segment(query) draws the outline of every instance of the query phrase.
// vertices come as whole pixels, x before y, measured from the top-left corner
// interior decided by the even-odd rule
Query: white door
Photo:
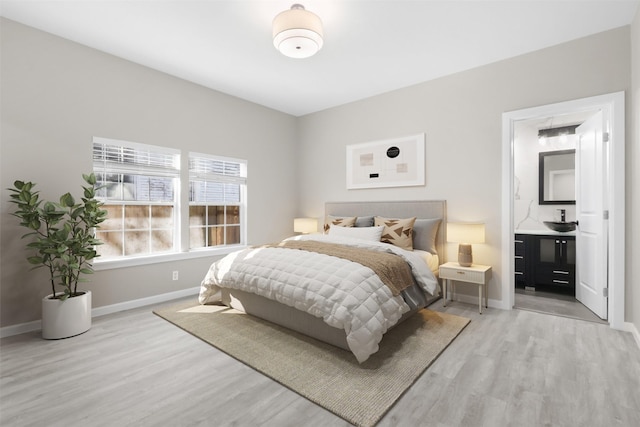
[[[607,248],[606,179],[608,175],[606,168],[608,148],[608,136],[604,131],[605,127],[602,111],[600,111],[577,128],[576,161],[576,216],[578,223],[576,238],[576,298],[602,319],[607,319],[607,277],[608,253]]]

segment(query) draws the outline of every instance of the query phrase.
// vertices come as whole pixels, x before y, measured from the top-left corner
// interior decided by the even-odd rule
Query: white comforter
[[[221,301],[220,287],[238,289],[266,297],[321,318],[329,325],[345,330],[349,347],[359,362],[363,362],[376,352],[383,335],[409,308],[400,295],[394,297],[389,289],[371,269],[344,259],[294,249],[272,248],[248,248],[233,253],[212,264],[201,285],[199,302],[203,304]],[[436,278],[419,255],[385,243],[325,235],[306,235],[295,237],[303,240],[318,240],[397,254],[405,259],[410,264],[417,283],[428,293],[433,294],[437,286]]]

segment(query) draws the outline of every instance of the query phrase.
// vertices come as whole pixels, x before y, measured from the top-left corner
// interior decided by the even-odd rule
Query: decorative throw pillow
[[[355,223],[355,227],[372,227],[374,224],[374,217],[372,216],[361,216],[363,217],[358,216]]]
[[[374,226],[383,225],[384,229],[381,237],[381,241],[387,243],[392,244],[401,248],[412,251],[413,249],[413,228],[416,218],[416,217],[405,219],[390,219],[376,216],[374,219]]]
[[[354,227],[356,219],[356,217],[339,217],[327,215],[325,219],[324,229],[324,233],[327,234],[331,225],[346,227]]]
[[[370,241],[380,242],[384,226],[372,227],[342,227],[334,225],[331,225],[328,234],[331,236],[346,237]]]
[[[413,229],[413,245],[414,249],[420,249],[425,250],[435,255],[437,254],[436,239],[437,234],[441,220],[439,219],[416,219]]]

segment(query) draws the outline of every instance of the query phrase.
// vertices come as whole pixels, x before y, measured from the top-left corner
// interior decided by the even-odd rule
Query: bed
[[[437,276],[438,266],[444,262],[446,201],[434,201],[366,202],[326,202],[325,207],[324,233],[292,237],[278,244],[249,248],[229,255],[213,263],[202,283],[199,299],[201,304],[223,304],[352,352],[360,363],[376,351],[384,333],[440,297],[440,285]],[[409,236],[405,233],[405,241],[398,243],[384,234],[390,230],[383,221],[415,218]],[[408,269],[413,276],[411,283],[394,273],[388,276],[386,266],[382,272],[373,270],[386,263],[375,257],[402,259],[398,266],[399,270]],[[354,251],[367,250],[363,266],[352,260],[352,248],[356,256],[363,256]],[[335,245],[347,247],[345,255],[331,256],[326,251],[335,249]],[[343,298],[349,292],[364,296],[366,300],[351,304],[350,296]],[[304,276],[305,286],[309,283],[312,290],[297,288],[298,274]],[[394,280],[403,283],[400,290],[394,288]],[[403,247],[408,237],[413,250]],[[338,291],[328,285],[347,288]],[[370,309],[372,301],[380,305]],[[311,300],[310,295],[323,301]],[[245,268],[244,263],[252,264]]]

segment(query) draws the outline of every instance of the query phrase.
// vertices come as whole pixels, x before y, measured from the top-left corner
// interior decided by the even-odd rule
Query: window
[[[103,187],[97,193],[98,198],[104,202],[104,208],[108,213],[107,219],[97,231],[97,236],[104,244],[97,247],[97,252],[105,259],[121,258],[173,252],[178,251],[179,233],[177,191],[180,175],[180,155],[178,150],[101,138],[93,138],[93,167],[98,180],[98,185]]]
[[[246,178],[247,174],[246,161],[193,153],[189,154],[189,235],[190,249],[202,248],[225,245],[244,244],[242,220],[245,214],[245,206]]]
[[[96,261],[104,268],[144,264],[179,259],[204,256],[208,253],[227,253],[232,250],[229,246],[246,244],[246,191],[247,161],[195,153],[188,154],[188,168],[181,169],[180,150],[116,140],[93,137],[93,168],[101,188],[97,195],[108,212],[107,219],[97,231],[97,237],[104,243],[96,248],[101,257]]]

